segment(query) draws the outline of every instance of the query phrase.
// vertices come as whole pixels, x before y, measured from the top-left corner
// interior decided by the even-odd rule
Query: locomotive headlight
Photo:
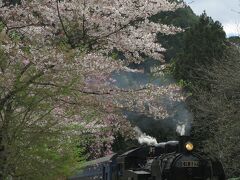
[[[187,142],[185,145],[185,147],[188,151],[192,151],[194,147],[192,143],[191,142]]]

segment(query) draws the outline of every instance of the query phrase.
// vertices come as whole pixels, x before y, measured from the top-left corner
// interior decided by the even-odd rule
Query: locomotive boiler
[[[189,137],[183,136],[177,141],[170,141],[158,144],[154,146],[143,146],[132,149],[120,155],[114,154],[92,161],[87,162],[84,169],[74,176],[70,177],[69,180],[143,180],[225,180],[225,174],[221,162],[217,159],[201,152],[198,152],[195,148]]]

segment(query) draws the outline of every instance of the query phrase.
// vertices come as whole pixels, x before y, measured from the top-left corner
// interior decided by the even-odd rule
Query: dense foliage
[[[193,136],[195,139],[205,151],[218,157],[222,162],[228,177],[240,177],[239,170],[240,168],[239,163],[240,159],[239,152],[240,131],[239,130],[240,124],[239,120],[240,92],[240,78],[239,74],[240,68],[240,53],[239,48],[233,46],[228,49],[221,62],[214,60],[211,69],[201,69],[205,74],[204,78],[205,82],[211,84],[211,89],[194,88],[193,95],[188,103],[194,112],[195,118],[193,130]]]
[[[172,24],[176,26],[180,27],[185,30],[181,33],[180,33],[173,35],[167,35],[160,33],[158,35],[158,41],[167,49],[165,53],[164,53],[166,61],[167,63],[171,62],[172,58],[175,58],[177,54],[183,51],[184,45],[184,37],[188,29],[193,26],[198,22],[199,17],[194,14],[192,10],[189,6],[185,6],[187,7],[177,9],[175,12],[163,12],[156,15],[151,18],[155,21],[160,22],[168,24]]]
[[[179,27],[180,27],[185,31],[175,34],[166,34],[159,32],[157,35],[157,41],[162,44],[162,46],[167,49],[165,50],[167,51],[163,52],[165,59],[165,63],[170,63],[173,58],[179,53],[182,52],[184,45],[184,38],[186,30],[188,29],[198,22],[199,17],[193,13],[192,9],[188,6],[184,6],[183,8],[180,8],[173,12],[172,11],[162,12],[157,13],[157,14],[150,17],[150,20],[156,23],[162,23]],[[145,61],[139,64],[135,64],[130,67],[144,69],[146,73],[147,72],[151,72],[151,68],[158,65],[164,63],[155,60],[151,58],[146,58]]]
[[[221,25],[218,21],[214,22],[205,12],[200,17],[198,23],[196,24],[185,32],[184,44],[183,51],[174,58],[173,71],[174,75],[178,79],[180,84],[184,86],[186,90],[192,94],[187,100],[187,104],[193,113],[194,118],[193,122],[192,135],[195,142],[202,150],[218,157],[223,163],[227,176],[230,177],[239,176],[239,157],[237,152],[239,148],[239,109],[239,88],[239,67],[240,63],[239,58],[239,48],[237,42],[238,37],[230,38],[231,42],[226,39],[225,34]]]
[[[226,47],[225,42],[225,33],[221,24],[217,21],[213,21],[211,17],[210,17],[204,12],[200,17],[198,23],[192,27],[187,30],[185,34],[183,51],[175,58],[175,62],[174,67],[175,67],[174,72],[175,77],[179,80],[181,79],[189,83],[201,85],[204,86],[205,81],[201,81],[203,74],[200,70],[211,66],[213,59],[220,60],[224,53]]]

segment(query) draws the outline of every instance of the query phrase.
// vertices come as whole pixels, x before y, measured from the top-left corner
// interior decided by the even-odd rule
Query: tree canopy
[[[226,173],[228,177],[239,177],[239,158],[238,154],[239,144],[239,124],[239,104],[240,94],[239,79],[240,81],[239,73],[240,63],[239,48],[232,46],[227,51],[220,62],[215,60],[214,59],[211,69],[201,69],[206,74],[204,77],[207,83],[211,84],[211,89],[207,89],[195,88],[193,92],[193,96],[189,102],[190,108],[194,111],[195,119],[193,126],[193,130],[192,134],[196,142],[200,143],[202,148],[207,152],[216,156],[222,161]]]
[[[192,27],[187,30],[186,29],[184,44],[183,52],[176,57],[174,74],[177,79],[182,79],[190,83],[196,84],[201,82],[201,80],[203,73],[200,71],[202,67],[207,68],[212,65],[213,59],[220,60],[223,55],[226,48],[225,41],[225,33],[221,24],[217,21],[213,21],[211,17],[210,17],[204,12],[200,17],[198,22]]]
[[[218,21],[214,21],[204,12],[199,18],[198,22],[183,33],[185,34],[183,51],[174,58],[173,67],[173,72],[175,76],[179,81],[191,95],[186,102],[188,106],[193,114],[193,118],[191,134],[198,149],[209,153],[219,158],[223,163],[227,176],[230,177],[239,176],[239,158],[235,155],[239,148],[238,144],[239,138],[239,113],[238,109],[239,103],[239,54],[238,37],[226,39],[222,26]]]
[[[0,178],[10,177],[31,179],[36,174],[41,179],[52,178],[73,170],[82,159],[82,155],[84,151],[88,153],[86,158],[90,159],[110,153],[112,149],[111,145],[118,134],[127,139],[135,136],[130,124],[121,112],[122,108],[143,113],[156,118],[165,118],[171,113],[158,98],[165,95],[171,101],[180,101],[185,100],[180,93],[180,88],[175,84],[170,84],[166,87],[161,87],[154,85],[146,85],[131,89],[123,89],[115,86],[110,74],[123,70],[128,70],[127,66],[131,63],[139,63],[143,61],[145,55],[164,62],[162,54],[165,50],[156,40],[156,33],[174,34],[182,30],[171,25],[159,24],[149,21],[149,17],[161,11],[173,11],[182,5],[177,3],[171,3],[165,0],[156,0],[147,2],[142,0],[138,1],[131,0],[115,1],[78,0],[54,1],[22,0],[18,5],[6,0],[0,10],[1,29],[0,38],[0,80],[1,84],[0,91]],[[123,58],[119,58],[115,53],[116,50],[122,53]]]

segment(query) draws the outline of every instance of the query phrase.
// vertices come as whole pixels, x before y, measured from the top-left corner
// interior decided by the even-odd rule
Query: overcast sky
[[[221,22],[227,35],[227,36],[236,35],[240,35],[240,0],[185,0],[185,1],[193,10],[197,15],[200,15],[205,9],[208,16],[210,16],[215,20],[217,20]]]

